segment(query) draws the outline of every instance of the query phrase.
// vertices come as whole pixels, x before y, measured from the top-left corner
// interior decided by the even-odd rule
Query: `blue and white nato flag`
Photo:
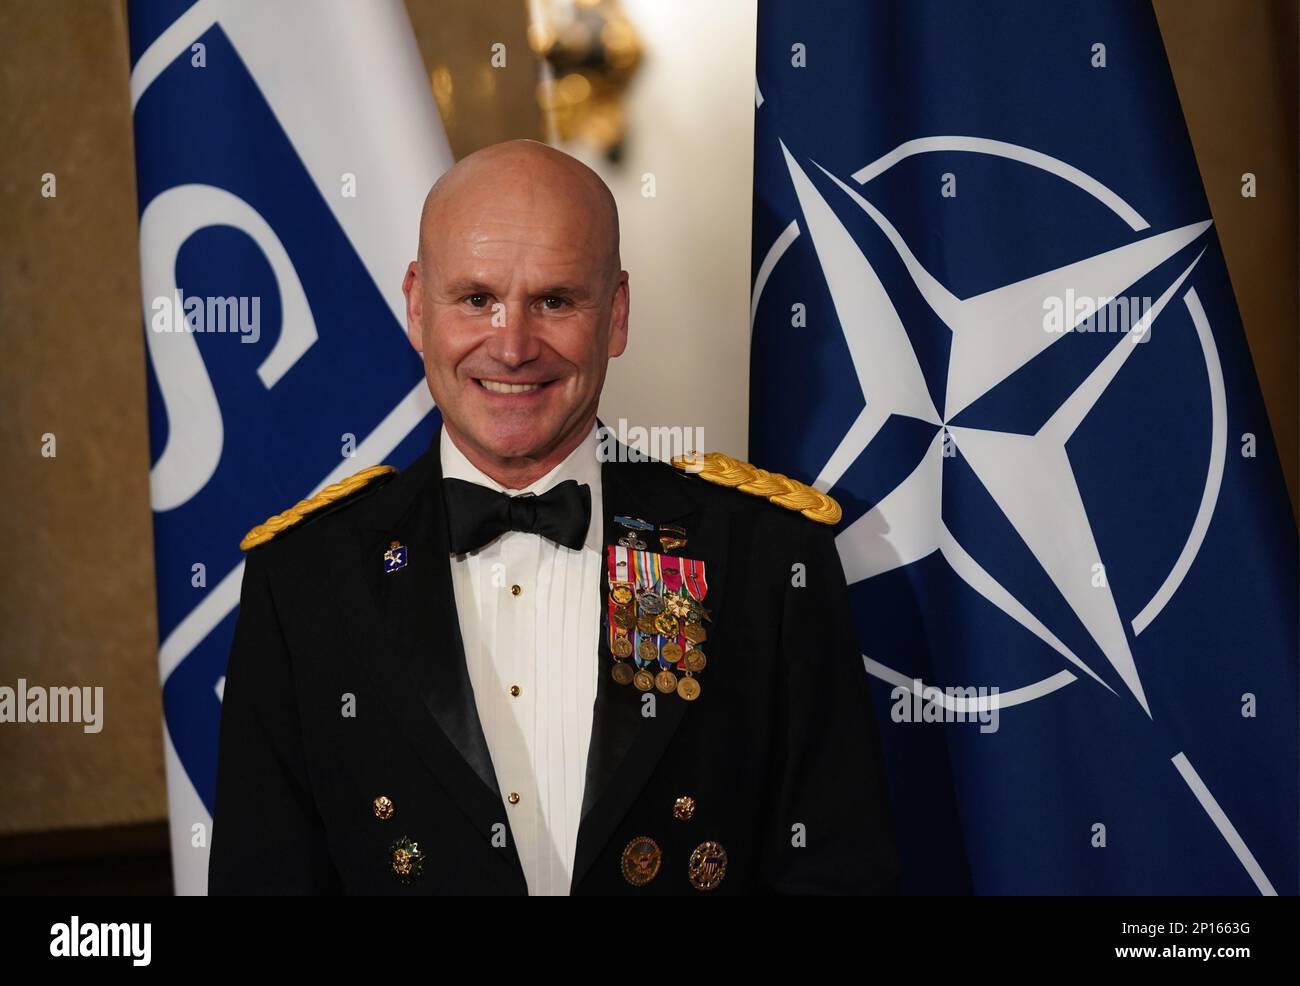
[[[400,0],[278,0],[274,3],[132,0],[129,11],[152,469],[151,476],[166,763],[176,884],[179,893],[203,893],[214,790],[220,703],[243,569],[238,543],[252,525],[332,482],[381,461],[404,465],[427,447],[435,419],[418,358],[405,339],[401,279],[415,249],[422,196],[452,161],[410,24]]]
[[[931,0],[814,3],[760,0],[757,52],[750,457],[831,492],[845,509],[837,534],[885,747],[892,805],[912,893],[1267,894],[1297,892],[1297,534],[1219,244],[1151,7],[1136,1],[965,3]]]

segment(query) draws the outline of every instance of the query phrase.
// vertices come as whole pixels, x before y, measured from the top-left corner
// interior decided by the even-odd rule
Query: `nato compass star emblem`
[[[990,696],[944,695],[942,702],[955,711],[973,713],[994,703],[1001,710],[1036,700],[1086,677],[1119,699],[1131,699],[1150,717],[1151,711],[1124,627],[1126,618],[1135,638],[1155,621],[1191,569],[1210,524],[1224,471],[1227,441],[1225,386],[1213,334],[1195,288],[1183,286],[1205,252],[1202,248],[1032,434],[953,424],[958,415],[1082,324],[1076,321],[1057,333],[1044,330],[1044,300],[1072,295],[1110,302],[1200,238],[1212,224],[1207,220],[1156,233],[1131,205],[1102,183],[1067,163],[1022,146],[969,136],[936,136],[905,142],[850,176],[860,187],[909,157],[939,151],[994,155],[1040,169],[1086,193],[1129,225],[1133,242],[970,297],[958,298],[922,265],[891,221],[855,187],[811,161],[844,194],[838,208],[862,211],[887,239],[920,296],[952,334],[942,401],[933,400],[908,331],[873,265],[790,150],[780,145],[804,222],[792,221],[769,248],[755,278],[751,317],[756,314],[765,284],[786,250],[806,230],[829,289],[865,406],[848,428],[812,485],[825,492],[835,486],[895,414],[933,427],[934,436],[912,471],[836,538],[849,586],[938,554],[965,584],[1061,657],[1062,669],[1046,678]],[[1067,450],[1069,441],[1170,303],[1186,305],[1196,332],[1209,382],[1213,434],[1200,504],[1176,561],[1147,603],[1137,613],[1121,614],[1108,584],[1095,575],[1104,564]],[[942,494],[948,445],[961,457],[1064,599],[1122,684],[1118,692],[970,553],[944,522]],[[1183,753],[1172,762],[1263,893],[1274,892],[1271,884]],[[864,654],[867,671],[890,685],[917,689],[911,677]]]

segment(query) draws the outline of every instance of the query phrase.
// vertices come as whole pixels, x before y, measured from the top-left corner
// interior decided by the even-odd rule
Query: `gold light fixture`
[[[537,93],[545,130],[552,141],[580,140],[596,147],[611,161],[618,161],[627,132],[621,100],[642,58],[641,40],[617,0],[532,0],[529,42],[543,64],[543,79],[539,82]]]

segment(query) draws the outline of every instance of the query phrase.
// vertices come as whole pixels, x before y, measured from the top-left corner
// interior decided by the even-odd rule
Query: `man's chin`
[[[555,428],[538,419],[536,415],[512,414],[501,414],[485,422],[477,432],[477,444],[486,452],[499,459],[514,459],[537,458],[545,454],[553,445],[556,438]]]

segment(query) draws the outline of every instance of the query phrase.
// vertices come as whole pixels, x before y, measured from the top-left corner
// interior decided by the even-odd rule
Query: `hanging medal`
[[[634,579],[628,554],[629,548],[610,544],[607,553],[607,566],[609,587],[607,617],[609,644],[615,663],[610,673],[617,684],[630,684],[635,678],[634,668],[624,661],[633,654],[632,632],[631,628],[635,626]]]
[[[699,697],[701,690],[698,680],[693,676],[705,668],[707,661],[700,644],[708,638],[702,622],[710,618],[702,603],[708,591],[703,560],[681,558],[681,572],[687,609],[683,629],[683,636],[686,648],[682,658],[683,678],[678,682],[677,691],[680,697],[690,702]]]
[[[635,585],[636,605],[638,616],[659,608],[659,583],[660,579],[659,556],[647,551],[630,550],[630,564],[635,574]],[[659,657],[659,636],[653,632],[646,632],[638,622],[634,621],[635,643],[635,662],[639,668],[634,675],[633,683],[639,690],[648,691],[656,685],[655,675]]]

